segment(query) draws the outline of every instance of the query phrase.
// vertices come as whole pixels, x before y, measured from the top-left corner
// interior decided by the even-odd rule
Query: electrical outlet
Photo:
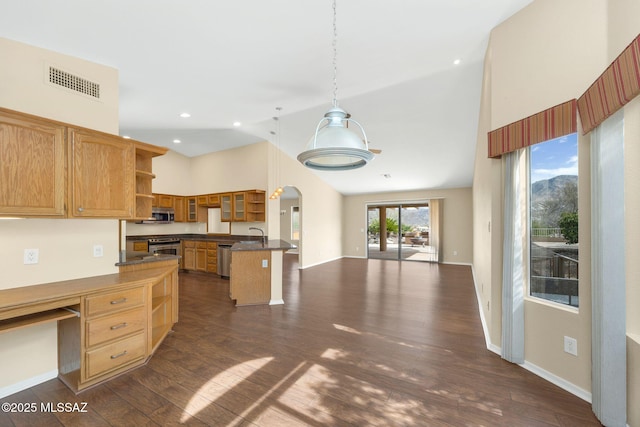
[[[94,245],[93,248],[93,257],[102,257],[103,255],[103,246],[101,245]]]
[[[575,356],[577,356],[577,340],[573,338],[565,336],[564,337],[564,351]]]
[[[39,249],[25,249],[24,252],[24,263],[25,265],[32,264],[37,264],[39,260]]]
[[[262,268],[268,268],[268,261],[267,259],[263,259],[262,262]]]

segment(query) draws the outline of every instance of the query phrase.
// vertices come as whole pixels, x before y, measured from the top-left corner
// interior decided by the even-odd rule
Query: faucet
[[[265,238],[265,234],[263,229],[255,227],[249,227],[249,230],[253,230],[260,231],[262,236],[262,240],[263,246],[266,243]]]

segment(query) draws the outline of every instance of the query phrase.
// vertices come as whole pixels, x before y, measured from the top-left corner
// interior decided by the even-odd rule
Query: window
[[[291,216],[291,239],[296,241],[301,239],[300,238],[300,225],[299,208],[298,206],[294,206],[292,207]]]
[[[578,157],[577,135],[575,133],[534,145],[529,148],[530,196],[529,210],[530,224],[530,248],[529,291],[532,296],[575,307],[579,306],[578,287]]]

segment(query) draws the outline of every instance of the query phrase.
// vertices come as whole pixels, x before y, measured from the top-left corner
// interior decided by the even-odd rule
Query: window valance
[[[490,158],[499,158],[503,154],[507,153],[555,138],[577,132],[577,119],[576,100],[573,99],[518,121],[495,130],[488,133]]]
[[[640,35],[638,35],[586,91],[577,101],[584,135],[589,132],[622,107],[640,93]]]

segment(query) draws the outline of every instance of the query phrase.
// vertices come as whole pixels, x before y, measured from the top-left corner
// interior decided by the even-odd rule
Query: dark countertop
[[[256,241],[241,241],[236,243],[231,247],[231,251],[263,251],[261,250],[274,251],[282,250],[284,251],[296,248],[296,246],[290,243],[283,240],[277,239],[269,240],[266,243],[262,243],[260,240]]]
[[[130,251],[126,251],[125,256],[125,260],[114,264],[117,266],[121,266],[139,264],[145,263],[162,261],[174,259],[180,259],[181,257],[177,255],[161,254],[154,254],[147,252]]]
[[[164,237],[173,237],[178,238],[181,240],[189,240],[212,241],[233,244],[239,241],[253,241],[260,242],[261,236],[251,235],[252,236],[238,235],[230,235],[208,234],[168,234],[164,235],[147,235],[127,236],[126,241],[144,241],[151,238]]]

